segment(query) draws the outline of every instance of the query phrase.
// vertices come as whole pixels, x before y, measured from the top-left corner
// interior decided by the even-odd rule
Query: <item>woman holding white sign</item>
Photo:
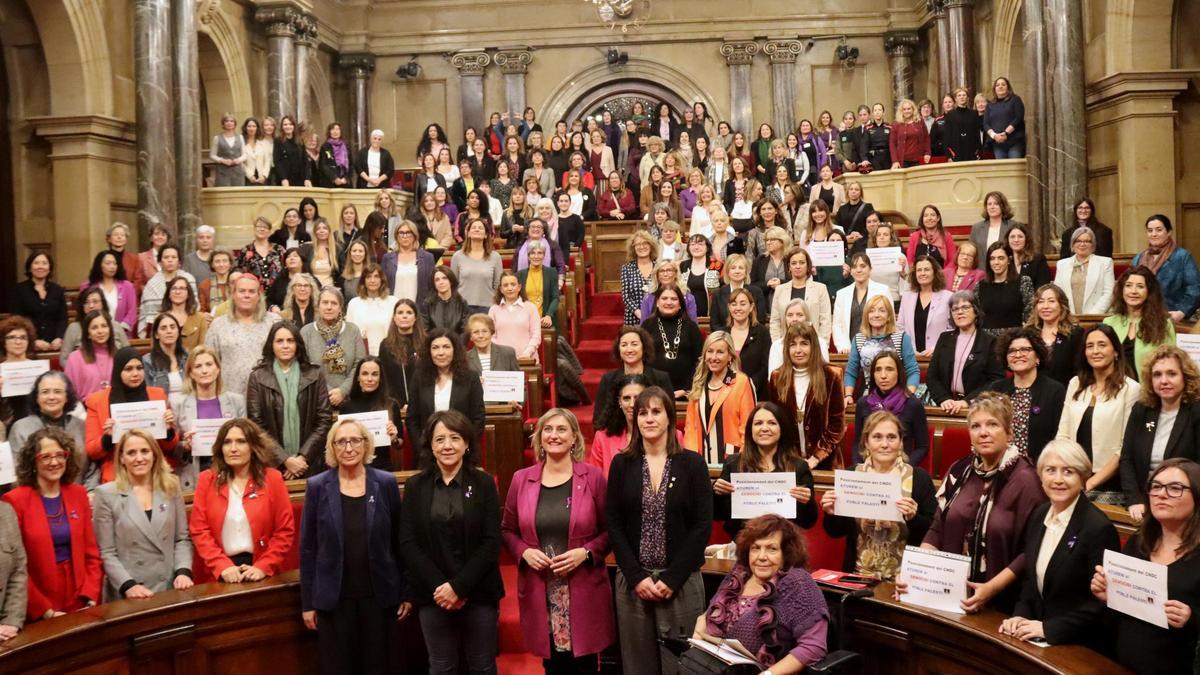
[[[88,396],[84,401],[86,412],[86,450],[90,459],[101,464],[100,483],[106,483],[115,479],[114,451],[116,442],[121,439],[113,437],[114,419],[110,407],[115,404],[136,403],[151,401],[164,401],[163,421],[166,427],[166,438],[158,440],[164,455],[172,457],[178,441],[173,410],[165,405],[167,393],[159,387],[147,386],[143,362],[137,348],[127,347],[117,351],[113,361],[110,385]]]
[[[341,409],[342,414],[354,414],[384,411],[388,417],[386,432],[389,440],[388,444],[379,444],[376,438],[374,457],[368,464],[373,468],[389,471],[393,470],[390,454],[391,447],[402,442],[397,424],[402,418],[399,406],[390,394],[391,389],[379,357],[367,356],[358,363],[348,380],[352,382],[349,395]]]
[[[863,461],[853,471],[898,476],[900,484],[900,499],[896,502],[897,520],[874,520],[836,516],[837,493],[832,490],[825,492],[821,500],[821,509],[826,513],[822,523],[825,531],[830,537],[847,537],[843,570],[878,577],[884,581],[894,580],[900,569],[901,559],[906,545],[918,546],[925,536],[937,509],[933,483],[928,473],[907,460],[904,450],[905,435],[901,421],[889,410],[877,410],[869,415],[864,423],[855,425],[861,429]]]
[[[193,490],[199,472],[209,468],[212,462],[213,449],[211,445],[207,447],[196,447],[197,420],[221,420],[246,416],[246,405],[244,396],[240,393],[225,391],[221,375],[221,365],[217,352],[205,345],[200,345],[193,350],[184,370],[184,393],[171,396],[171,408],[176,414],[178,428],[182,430],[181,448],[182,456],[191,456],[191,462],[178,468],[178,472],[184,491]]]
[[[1092,597],[1088,588],[1091,571],[1102,562],[1105,549],[1116,550],[1121,546],[1115,527],[1106,515],[1083,495],[1084,484],[1091,473],[1091,462],[1081,447],[1072,441],[1059,439],[1048,444],[1038,457],[1037,466],[1043,489],[1050,501],[1033,510],[1025,551],[1029,567],[1025,576],[1020,598],[1011,617],[1001,624],[1000,632],[1024,640],[1041,639],[1053,644],[1081,643],[1103,651],[1104,633],[1091,629],[1102,622],[1104,606]]]
[[[30,356],[34,354],[32,346],[36,333],[32,323],[26,317],[11,315],[0,321],[0,338],[4,339],[0,363],[7,364],[23,363],[27,366],[38,364],[30,362]],[[6,397],[0,405],[0,419],[6,427],[10,427],[13,423],[29,414],[29,408],[26,395],[21,394]],[[4,386],[4,378],[0,376],[0,387]]]
[[[777,404],[763,401],[755,406],[747,422],[744,434],[746,439],[741,452],[726,457],[721,476],[714,484],[713,519],[722,521],[724,529],[734,541],[745,525],[746,519],[732,517],[732,496],[736,489],[733,473],[794,473],[795,486],[789,489],[788,496],[796,502],[794,523],[805,530],[816,524],[817,512],[812,472],[803,456],[797,428]]]
[[[1190,460],[1177,458],[1164,461],[1149,479],[1147,515],[1139,531],[1128,540],[1124,548],[1125,555],[1167,566],[1167,598],[1162,604],[1168,628],[1162,628],[1123,613],[1109,612],[1116,620],[1116,660],[1136,672],[1146,674],[1169,674],[1190,670],[1197,646],[1197,630],[1192,618],[1193,607],[1200,606],[1200,542],[1200,465]],[[1108,581],[1102,566],[1097,566],[1090,585],[1093,595],[1102,602],[1109,603]]]
[[[28,398],[31,413],[15,422],[8,430],[8,440],[15,452],[24,446],[25,440],[41,429],[52,426],[63,430],[74,439],[77,456],[76,460],[80,468],[78,482],[91,489],[97,484],[99,477],[99,466],[89,461],[85,448],[85,420],[70,414],[79,402],[71,381],[60,371],[51,370],[43,373],[34,381],[33,388]]]
[[[926,549],[967,554],[971,559],[967,585],[973,593],[960,601],[961,608],[968,613],[977,612],[987,604],[1005,612],[1015,602],[1019,586],[1016,582],[1026,570],[1025,544],[1027,527],[1032,511],[1046,499],[1033,464],[1012,445],[1012,407],[1007,396],[985,391],[970,404],[967,417],[973,453],[951,466],[941,484],[938,494],[939,509],[921,546]],[[896,585],[898,595],[906,592],[907,585],[899,578]]]

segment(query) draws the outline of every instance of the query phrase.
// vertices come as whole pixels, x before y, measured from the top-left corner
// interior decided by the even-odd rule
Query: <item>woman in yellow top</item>
[[[746,424],[755,405],[754,388],[749,378],[739,371],[739,362],[731,335],[724,331],[717,331],[710,334],[704,343],[702,351],[702,367],[696,368],[692,387],[689,393],[684,433],[684,447],[702,454],[709,465],[719,465],[724,463],[726,456],[741,451]]]
[[[1112,313],[1102,322],[1112,327],[1122,342],[1120,346],[1125,355],[1126,374],[1137,382],[1145,361],[1156,348],[1164,344],[1174,345],[1177,341],[1174,325],[1169,315],[1158,277],[1148,268],[1141,265],[1127,269],[1118,279],[1113,294]]]
[[[535,305],[541,318],[541,327],[545,329],[553,327],[557,328],[557,315],[560,299],[558,279],[558,270],[552,266],[546,267],[544,263],[549,253],[546,240],[532,240],[529,245],[527,253],[529,266],[517,272],[518,278],[529,302]]]

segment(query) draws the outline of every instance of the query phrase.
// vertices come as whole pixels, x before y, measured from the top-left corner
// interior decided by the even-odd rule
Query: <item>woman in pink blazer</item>
[[[92,286],[96,286],[104,293],[107,307],[114,324],[119,324],[128,338],[136,337],[133,332],[137,324],[139,303],[137,292],[133,284],[126,279],[124,270],[115,252],[105,250],[96,254],[87,280],[80,285],[80,292]],[[111,304],[115,293],[115,307]]]
[[[931,356],[940,334],[954,328],[950,316],[950,299],[953,293],[947,290],[942,270],[931,256],[923,255],[916,259],[909,282],[910,288],[901,295],[899,312],[897,318],[897,328],[912,337],[914,349],[918,355]],[[918,308],[924,318],[923,322],[917,320]]]
[[[543,658],[547,673],[574,665],[580,672],[596,672],[599,653],[615,641],[615,625],[611,589],[604,559],[610,547],[604,515],[607,486],[601,469],[584,462],[585,445],[576,417],[567,409],[555,408],[545,413],[538,422],[531,441],[538,463],[517,472],[513,477],[502,519],[503,541],[518,563],[518,579],[521,625],[528,651]]]

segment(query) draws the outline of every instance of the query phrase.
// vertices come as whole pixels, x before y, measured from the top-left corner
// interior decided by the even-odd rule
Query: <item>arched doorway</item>
[[[669,65],[655,61],[631,56],[627,64],[615,69],[606,65],[603,60],[581,64],[581,69],[561,80],[538,110],[539,118],[544,120],[577,119],[596,110],[603,110],[603,106],[611,101],[614,106],[623,97],[641,97],[652,102],[666,101],[677,113],[695,101],[701,101],[706,105],[709,115],[716,119],[723,119],[723,108],[698,81]]]
[[[581,95],[569,109],[564,119],[573,120],[600,115],[606,110],[612,113],[615,120],[622,121],[629,119],[634,102],[641,102],[649,116],[656,116],[656,107],[662,102],[669,103],[677,119],[683,107],[690,106],[690,102],[686,101],[677,93],[655,82],[636,79],[620,79],[602,84]]]

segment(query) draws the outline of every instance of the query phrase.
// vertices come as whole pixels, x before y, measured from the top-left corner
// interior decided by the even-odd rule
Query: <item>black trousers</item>
[[[392,672],[389,635],[392,625],[395,621],[397,608],[381,608],[374,599],[369,598],[343,598],[333,612],[317,611],[317,622],[320,672],[324,675],[337,675],[384,674]]]
[[[544,669],[547,675],[596,675],[598,668],[598,655],[594,654],[579,657],[575,657],[572,652],[561,652],[552,650],[550,659],[543,659]]]

